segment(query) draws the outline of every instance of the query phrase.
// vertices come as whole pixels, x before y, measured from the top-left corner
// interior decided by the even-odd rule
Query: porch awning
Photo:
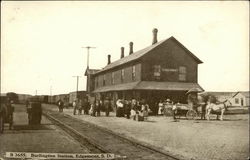
[[[140,90],[158,90],[175,91],[187,91],[191,89],[192,88],[197,88],[201,90],[199,91],[204,91],[204,90],[199,84],[195,83],[176,82],[163,82],[147,81],[142,81],[133,89]]]
[[[133,90],[139,82],[134,82],[130,83],[127,83],[115,85],[106,86],[98,88],[97,89],[92,92],[94,93],[104,92],[113,91],[118,91],[129,90]]]
[[[174,82],[164,82],[146,81],[140,81],[138,82],[128,83],[116,85],[101,87],[93,91],[95,93],[112,91],[116,91],[131,90],[152,90],[171,91],[187,91],[191,89],[192,88],[197,88],[201,90],[199,91],[204,91],[204,90],[199,84],[195,83]]]

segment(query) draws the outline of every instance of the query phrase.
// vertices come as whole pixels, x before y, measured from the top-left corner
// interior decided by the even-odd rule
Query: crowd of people
[[[152,112],[149,107],[149,106],[144,99],[139,101],[135,99],[129,100],[122,99],[118,99],[115,103],[116,117],[124,117],[128,119],[141,120],[147,120],[147,118],[150,112]],[[111,100],[108,96],[103,100],[96,100],[92,103],[91,104],[87,98],[83,99],[84,100],[78,99],[74,100],[72,105],[73,107],[73,115],[77,115],[75,114],[81,115],[83,110],[83,115],[89,115],[94,116],[96,117],[101,116],[101,111],[105,112],[105,116],[109,116],[109,114],[113,109],[111,104]],[[63,112],[63,108],[64,104],[62,100],[59,100],[57,104],[58,106],[59,112]]]
[[[166,110],[166,108],[171,108],[172,114],[174,119],[175,119],[175,115],[177,111],[177,107],[180,103],[179,102],[175,102],[175,103],[169,98],[159,100],[155,103],[154,104],[150,103],[150,106],[145,99],[137,100],[133,98],[129,100],[123,99],[118,99],[114,102],[114,107],[111,106],[113,106],[110,98],[108,97],[107,97],[103,100],[99,100],[95,99],[91,104],[88,99],[89,98],[75,100],[72,105],[73,105],[73,115],[77,115],[75,114],[81,115],[83,110],[85,115],[89,115],[94,116],[96,117],[101,116],[101,111],[105,113],[105,116],[109,116],[110,111],[115,111],[116,115],[116,117],[124,117],[128,119],[131,119],[139,121],[147,120],[149,115],[149,114],[156,115],[164,115]],[[188,98],[189,104],[191,104],[192,108],[196,110],[194,107],[197,106],[197,98],[189,96]],[[59,111],[60,112],[64,111],[63,110],[63,103],[60,99],[58,103]]]

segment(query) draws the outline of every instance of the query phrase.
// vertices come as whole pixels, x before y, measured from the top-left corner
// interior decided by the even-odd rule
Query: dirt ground
[[[223,121],[217,121],[214,115],[210,121],[202,120],[195,121],[193,120],[186,120],[185,118],[181,118],[178,122],[174,122],[172,118],[161,116],[150,116],[147,121],[140,122],[129,119],[115,117],[113,112],[109,117],[105,117],[103,112],[101,117],[94,117],[87,115],[73,115],[73,109],[64,109],[64,113],[76,118],[104,127],[114,132],[124,136],[141,142],[145,144],[153,146],[159,149],[172,154],[184,157],[188,159],[217,159],[240,160],[249,157],[249,114],[239,115],[226,115]],[[57,112],[57,107],[52,105],[44,105],[44,108],[51,109]]]

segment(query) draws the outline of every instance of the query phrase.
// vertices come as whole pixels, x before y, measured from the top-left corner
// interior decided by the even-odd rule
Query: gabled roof
[[[192,57],[198,62],[196,63],[204,63],[192,53],[186,48],[178,41],[177,41],[173,36],[169,38],[158,42],[154,44],[143,49],[133,53],[130,55],[126,56],[123,58],[113,62],[106,66],[101,70],[95,73],[96,74],[113,68],[127,63],[138,59],[140,58],[146,54],[151,51],[165,42],[170,41],[168,40],[173,40],[178,45],[182,48]]]
[[[89,69],[87,68],[85,72],[85,76],[87,76],[89,74],[94,74],[98,72],[99,71],[101,70],[99,69]]]
[[[243,92],[239,92],[242,93],[244,96],[249,98],[250,97],[249,92],[250,91],[247,91]]]
[[[240,91],[236,93],[233,97],[234,97],[239,93],[240,93],[246,97],[249,98],[250,97],[249,92],[250,91]]]

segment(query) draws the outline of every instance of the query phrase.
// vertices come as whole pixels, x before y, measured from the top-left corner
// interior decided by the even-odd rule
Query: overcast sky
[[[146,1],[142,2],[106,2],[97,1],[93,2],[67,1],[31,1],[27,2],[9,1],[1,2],[1,92],[3,93],[12,91],[18,93],[26,93],[34,95],[37,89],[37,94],[50,94],[50,89],[52,86],[52,94],[68,93],[76,90],[76,78],[72,77],[78,75],[82,77],[79,80],[79,90],[85,90],[86,86],[86,78],[84,74],[86,67],[87,50],[80,47],[89,46],[93,46],[98,48],[90,50],[90,68],[100,69],[107,64],[107,55],[111,53],[111,60],[114,61],[120,58],[120,47],[125,47],[125,55],[128,55],[130,41],[134,41],[134,51],[140,50],[152,44],[152,28],[158,28],[158,41],[173,36],[200,59],[204,62],[198,66],[198,82],[206,91],[230,91],[249,90],[249,3],[246,1],[240,1],[234,2],[230,1],[196,2],[191,1],[177,2],[178,1],[168,2],[161,1],[155,2]]]

